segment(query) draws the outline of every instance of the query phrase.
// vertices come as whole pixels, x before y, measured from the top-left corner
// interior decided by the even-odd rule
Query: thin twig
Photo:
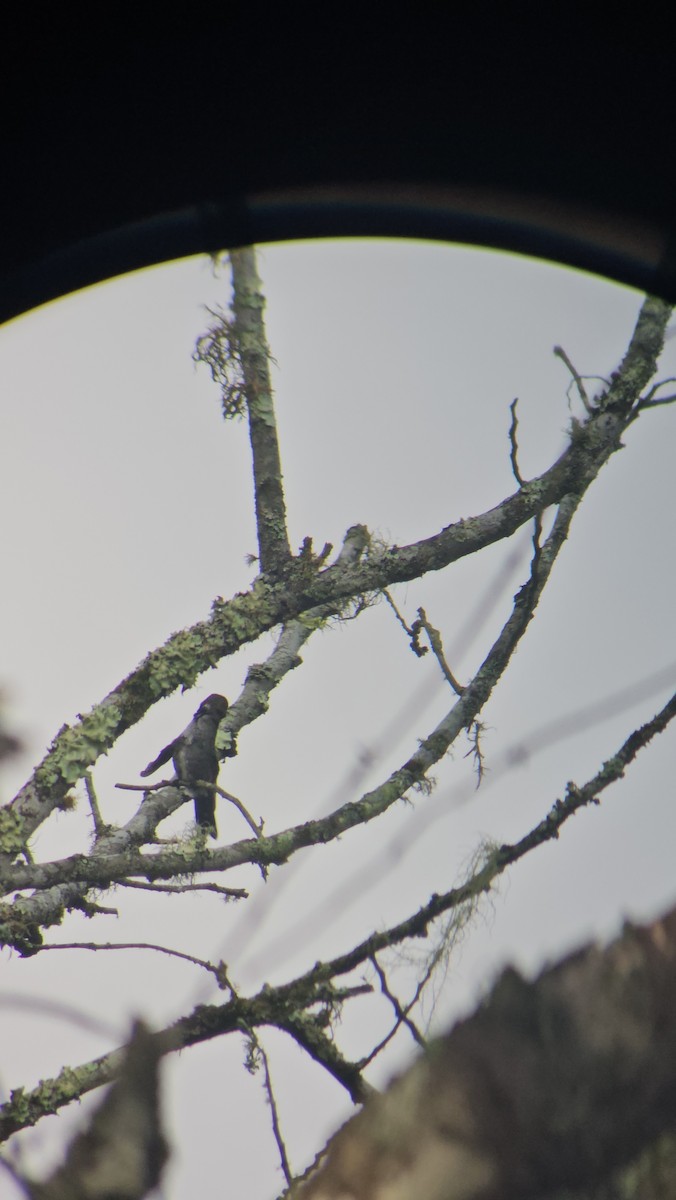
[[[388,589],[383,589],[382,593],[385,599],[392,609],[396,618],[404,630],[411,639],[413,636],[413,629],[407,625],[405,619],[396,605],[392,596]]]
[[[98,838],[106,828],[101,816],[91,771],[87,770],[84,776],[85,786],[93,820],[96,837]]]
[[[641,398],[637,407],[639,408],[651,403],[659,390],[663,387],[670,383],[676,383],[676,377],[668,377],[655,383],[648,391],[645,397]],[[674,397],[669,397],[665,402],[670,402]],[[659,403],[665,401],[657,401]]]
[[[553,347],[553,354],[563,361],[570,373],[577,387],[578,393],[587,413],[591,415],[594,410],[590,402],[583,382],[583,378],[578,372],[572,363],[564,349],[560,346]],[[601,378],[594,375],[592,378]]]
[[[418,610],[418,617],[421,627],[425,629],[433,652],[445,677],[457,695],[462,696],[466,689],[457,681],[450,669],[444,655],[440,632],[429,622],[424,609],[421,606]]]
[[[284,1029],[296,1042],[304,1050],[345,1088],[355,1104],[363,1103],[375,1090],[371,1084],[363,1078],[359,1064],[346,1059],[338,1048],[335,1042],[323,1032],[315,1018],[303,1012],[279,1021],[278,1027]]]
[[[119,911],[116,907],[99,905],[84,898],[72,906],[74,911],[79,910],[88,917],[95,915],[109,915],[119,917]]]
[[[525,482],[520,472],[518,464],[518,445],[516,437],[518,422],[516,412],[518,401],[518,397],[510,403],[511,420],[509,432],[510,448],[510,458],[513,474],[520,487],[524,486]]]
[[[110,943],[74,942],[72,943],[50,943],[42,945],[37,949],[40,953],[51,950],[86,950],[90,951],[121,950],[149,950],[184,960],[200,967],[214,975],[220,987],[223,987],[224,979],[224,964],[220,963],[216,966],[209,962],[186,953],[156,944],[139,942],[131,943]]]
[[[442,954],[442,949],[437,949],[428,964],[423,975],[417,985],[413,996],[403,1009],[407,1017],[418,1002],[423,991],[429,982]],[[397,1019],[392,1027],[382,1040],[374,1046],[370,1053],[361,1060],[359,1065],[362,1072],[378,1056],[394,1037],[401,1026],[401,1022]],[[421,1045],[427,1045],[423,1035],[418,1034],[422,1038]],[[370,959],[374,963],[374,956]]]
[[[248,1035],[263,1064],[264,1074],[264,1084],[267,1098],[271,1113],[272,1130],[279,1153],[281,1166],[288,1186],[292,1184],[293,1175],[281,1129],[277,1104],[273,1089],[268,1057],[266,1051],[254,1030],[247,1027]]]
[[[156,783],[140,785],[135,784],[115,783],[115,788],[121,790],[133,791],[150,792],[157,791],[169,787],[177,787],[177,782],[175,778],[172,780],[162,780]]]
[[[244,888],[230,888],[214,883],[192,883],[179,885],[146,883],[129,879],[122,879],[117,882],[117,886],[162,893],[184,893],[193,891],[198,892],[207,891],[221,895],[228,899],[246,899],[250,895]]]
[[[676,394],[655,400],[640,405],[641,410],[658,407],[665,405],[670,405],[676,401]]]
[[[263,838],[264,821],[262,817],[258,825],[254,820],[244,805],[237,797],[215,784],[208,784],[202,781],[198,781],[199,787],[209,787],[213,788],[215,792],[235,806],[245,819],[257,838]]]
[[[672,395],[655,399],[655,397],[659,389],[667,384],[676,382],[676,378],[669,377],[658,382],[651,387],[645,397],[639,400],[635,410],[635,415],[646,409],[670,404],[676,402],[676,395]]]
[[[477,788],[481,785],[485,771],[484,757],[480,741],[481,735],[486,729],[485,724],[477,718],[470,725],[467,730],[467,735],[470,742],[470,749],[465,753],[465,758],[472,756],[474,760],[474,767],[477,779]]]
[[[428,647],[421,645],[420,640],[421,625],[419,620],[415,621],[411,627],[408,626],[403,616],[397,607],[389,591],[385,588],[382,593],[395,614],[396,618],[410,639],[411,648],[416,656],[420,658],[428,653]]]
[[[193,785],[212,790],[231,803],[240,811],[257,838],[263,837],[264,823],[263,819],[257,824],[244,805],[237,797],[210,781],[196,780]],[[176,777],[173,780],[164,780],[152,785],[135,785],[120,783],[116,783],[115,787],[121,790],[150,792],[169,787],[182,787]]]
[[[397,997],[391,991],[384,971],[375,954],[370,958],[378,976],[382,992],[390,1002],[397,1018],[397,1028],[403,1024],[408,1028],[414,1040],[423,1048],[426,1044],[426,1040],[408,1015],[412,1004],[403,1009]]]
[[[513,474],[520,487],[525,486],[525,481],[522,477],[518,463],[518,445],[516,436],[518,425],[516,410],[519,398],[515,398],[509,407],[512,417],[509,431],[510,447],[510,458]],[[542,521],[541,514],[537,513],[534,518],[534,529],[532,541],[535,554],[539,553],[542,529]]]

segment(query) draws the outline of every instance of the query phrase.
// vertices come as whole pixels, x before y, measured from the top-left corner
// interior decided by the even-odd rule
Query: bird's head
[[[202,703],[197,711],[196,716],[205,715],[207,714],[216,717],[220,722],[226,714],[229,706],[226,698],[219,694],[210,694]]]

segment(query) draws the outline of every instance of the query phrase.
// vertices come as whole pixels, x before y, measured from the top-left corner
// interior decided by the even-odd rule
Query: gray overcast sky
[[[6,516],[2,678],[10,719],[26,742],[26,753],[3,771],[5,799],[21,784],[60,726],[100,699],[169,633],[207,615],[212,600],[248,587],[256,545],[246,425],[222,421],[217,390],[190,354],[206,319],[200,305],[228,302],[229,282],[201,258],[146,271],[88,290],[0,328],[0,376],[3,382],[2,489]],[[519,396],[521,471],[527,477],[545,469],[563,447],[570,416],[566,370],[551,349],[561,343],[581,372],[608,375],[622,358],[640,306],[640,295],[572,271],[497,253],[429,244],[355,241],[267,246],[260,253],[292,545],[334,543],[357,521],[399,545],[492,506],[515,488],[509,465],[509,404]],[[272,876],[267,907],[258,899],[255,922],[213,898],[176,899],[116,893],[120,917],[70,918],[48,940],[154,941],[229,964],[234,978],[247,989],[286,978],[408,912],[462,875],[481,837],[514,841],[541,819],[570,778],[581,784],[669,696],[674,678],[629,708],[528,758],[517,770],[493,772],[476,793],[462,747],[438,769],[435,794],[304,857],[284,887]],[[674,661],[673,438],[676,409],[664,408],[638,421],[585,500],[533,624],[485,713],[487,765],[544,723],[626,688]],[[316,636],[303,651],[304,664],[274,693],[269,714],[239,735],[239,756],[222,767],[221,779],[273,832],[372,787],[406,759],[450,704],[431,656],[417,660],[386,604],[353,623]],[[514,868],[465,940],[438,1003],[435,1028],[470,1008],[506,960],[530,971],[589,937],[611,935],[625,916],[642,920],[674,900],[674,735],[666,732],[595,809],[575,817],[558,840]],[[147,953],[56,952],[25,959],[0,957],[0,990],[75,1002],[113,1025],[110,1040],[28,1012],[3,1012],[0,1083],[5,1093],[109,1049],[138,1012],[160,1025],[215,991],[187,965]],[[244,1200],[275,1195],[282,1185],[259,1080],[241,1071],[242,1041],[232,1038],[185,1053],[167,1066],[169,1123],[180,1134],[165,1196],[221,1197],[225,1173]],[[528,535],[395,592],[410,620],[421,603],[444,637],[453,670],[462,680],[477,669],[528,569]],[[226,660],[190,693],[163,701],[98,765],[95,775],[105,819],[124,822],[138,801],[112,788],[116,780],[137,781],[140,767],[180,730],[210,690],[236,698],[248,664],[266,657],[272,636]],[[277,1034],[268,1039],[293,1166],[300,1170],[351,1106],[338,1087]],[[91,823],[83,799],[76,814],[54,816],[34,840],[36,858],[64,855],[87,847]],[[359,1000],[345,1016],[342,1034],[347,1053],[361,1054],[387,1013],[377,1000]],[[53,1161],[66,1123],[77,1123],[86,1104],[21,1136],[27,1164]],[[379,1085],[413,1053],[403,1034],[371,1078]],[[240,816],[220,805],[220,842],[244,836]],[[490,615],[467,637],[479,599],[500,578]],[[189,805],[165,823],[163,834],[188,829]],[[676,341],[669,342],[659,374],[676,376]],[[347,781],[366,751],[373,759],[356,784]],[[261,891],[253,871],[226,880]],[[404,994],[412,979],[405,963],[395,976]],[[419,816],[432,804],[436,820],[422,829]]]

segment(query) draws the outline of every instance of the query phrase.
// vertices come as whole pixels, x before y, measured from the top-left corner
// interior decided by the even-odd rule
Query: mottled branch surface
[[[513,969],[505,972],[490,996],[473,1016],[431,1045],[425,1056],[381,1096],[376,1097],[332,1139],[316,1166],[286,1194],[298,1200],[508,1200],[518,1197],[639,1195],[610,1188],[626,1167],[673,1130],[676,1119],[676,909],[645,928],[628,928],[606,951],[590,945],[528,983]]]

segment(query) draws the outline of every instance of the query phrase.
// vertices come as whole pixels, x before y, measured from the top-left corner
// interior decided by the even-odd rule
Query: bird
[[[219,770],[219,762],[215,744],[218,727],[228,710],[228,700],[220,694],[210,694],[200,705],[190,723],[177,738],[163,748],[159,754],[140,774],[145,778],[172,759],[178,781],[189,793],[194,802],[196,823],[213,837],[217,837],[215,814],[216,795],[212,790],[196,786],[198,781],[216,784]]]

